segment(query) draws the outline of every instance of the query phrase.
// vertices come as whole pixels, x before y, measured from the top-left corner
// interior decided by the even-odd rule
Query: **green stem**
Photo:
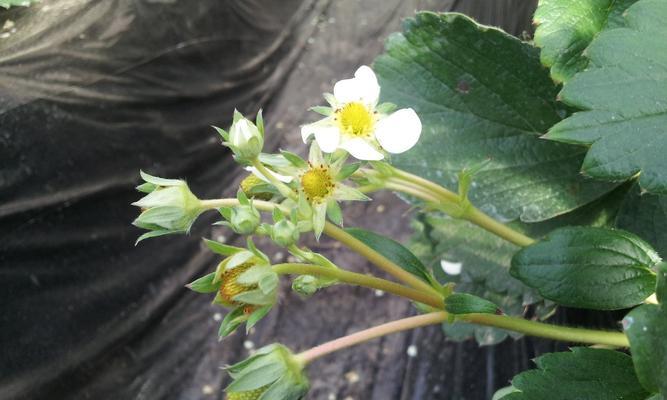
[[[561,341],[591,344],[606,345],[616,347],[629,347],[629,343],[627,337],[621,332],[604,331],[569,327],[553,325],[504,315],[486,314],[465,314],[457,316],[461,320],[476,324],[510,330],[528,335],[552,339]]]
[[[461,320],[476,324],[510,330],[529,335],[569,342],[580,343],[617,348],[622,347],[629,347],[628,339],[623,333],[592,330],[579,328],[563,327],[512,317],[490,314],[467,314],[457,316]],[[317,346],[298,354],[296,357],[305,365],[316,359],[333,352],[359,344],[390,334],[447,321],[449,317],[448,312],[440,311],[397,320],[355,333]]]
[[[361,255],[381,269],[386,272],[416,289],[442,298],[442,295],[437,290],[427,283],[418,278],[409,272],[403,269],[380,253],[376,251],[344,230],[328,222],[327,222],[324,229],[324,233],[344,244],[351,249]]]
[[[390,334],[420,327],[444,322],[447,318],[447,313],[443,312],[435,312],[397,320],[387,323],[327,342],[312,348],[296,355],[296,357],[304,366],[316,359],[336,351],[359,344]]]
[[[324,228],[324,233],[330,237],[341,242],[351,249],[364,257],[381,269],[412,287],[419,290],[442,298],[442,294],[430,285],[406,271],[399,266],[342,229],[327,221]],[[216,199],[214,200],[203,200],[202,204],[211,209],[226,206],[233,206],[238,204],[238,200],[234,199]],[[257,200],[253,200],[253,203],[258,210],[265,211],[270,211],[279,206],[271,202]]]
[[[252,164],[257,170],[260,173],[270,182],[275,186],[282,195],[288,198],[296,199],[296,194],[286,185],[278,179],[276,177],[273,173],[266,168],[258,158],[255,158],[252,162]]]
[[[420,177],[403,170],[394,167],[393,169],[396,176],[408,182],[411,182],[419,186],[421,186],[437,194],[443,198],[452,202],[459,202],[460,200],[459,195],[429,180]]]
[[[389,178],[385,184],[385,188],[388,189],[397,191],[411,195],[431,203],[440,203],[440,199],[436,196],[430,193],[422,188],[409,185],[399,182],[395,182]]]
[[[387,180],[388,183],[386,187],[393,190],[398,190],[413,195],[429,202],[434,202],[433,198],[436,197],[436,202],[461,204],[462,200],[458,195],[435,183],[404,171],[394,168],[395,177]],[[524,247],[529,245],[535,242],[535,240],[497,221],[473,206],[468,205],[462,215],[457,217],[467,220],[504,239],[519,246]],[[404,191],[403,188],[407,185],[402,185],[396,186],[396,179],[404,181],[412,186],[416,185],[422,188],[422,191],[411,189]],[[420,195],[421,192],[429,193],[429,195]]]
[[[473,206],[470,206],[467,210],[463,218],[506,240],[519,246],[524,247],[534,244],[535,240],[497,221]]]
[[[442,298],[425,293],[384,279],[340,269],[336,269],[312,264],[292,263],[276,264],[272,267],[274,271],[279,274],[313,275],[336,279],[346,283],[380,290],[413,300],[417,302],[429,305],[437,309],[442,309],[444,305]]]

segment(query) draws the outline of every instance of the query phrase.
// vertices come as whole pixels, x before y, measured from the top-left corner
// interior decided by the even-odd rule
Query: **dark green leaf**
[[[535,44],[541,48],[541,60],[543,64],[551,68],[551,77],[558,82],[566,81],[587,66],[589,60],[583,56],[584,50],[598,33],[607,27],[616,27],[621,23],[619,15],[638,0],[540,0],[534,16],[534,22],[537,26],[534,38]]]
[[[575,114],[554,126],[545,137],[556,141],[591,146],[581,168],[585,175],[604,180],[613,181],[625,180],[639,174],[639,183],[646,191],[667,194],[667,156],[667,39],[667,3],[663,0],[641,0],[629,8],[625,14],[628,27],[603,31],[587,48],[586,53],[591,62],[587,70],[578,74],[566,83],[560,95],[567,104],[586,110]]]
[[[428,283],[437,285],[437,282],[433,279],[428,270],[412,252],[396,241],[373,232],[358,228],[348,228],[344,230],[363,243],[381,254],[405,270]]]
[[[546,141],[538,138],[567,113],[556,100],[557,88],[539,59],[539,50],[499,30],[479,25],[461,14],[438,14],[423,12],[406,21],[403,34],[394,35],[387,41],[385,54],[376,59],[374,66],[382,87],[382,98],[404,107],[413,107],[420,117],[423,127],[419,143],[411,151],[391,157],[395,166],[437,182],[453,190],[457,188],[457,175],[463,168],[491,159],[490,163],[476,175],[469,194],[471,202],[493,216],[505,220],[541,221],[567,212],[590,202],[611,190],[613,186],[583,178],[579,171],[586,149]]]
[[[616,226],[620,228],[633,232],[652,245],[660,255],[667,258],[667,196],[647,193],[641,193],[639,186],[636,183],[626,197],[620,210],[616,220]]]
[[[656,268],[657,278],[656,295],[659,302],[663,304],[667,302],[667,262],[660,262]]]
[[[189,289],[199,293],[210,293],[215,292],[219,289],[220,285],[219,283],[213,283],[216,273],[214,272],[211,273],[197,279],[186,286]]]
[[[627,308],[643,302],[655,289],[655,275],[651,270],[660,260],[657,254],[649,245],[633,234],[624,231],[590,227],[568,227],[556,230],[540,241],[519,251],[513,258],[510,273],[527,285],[534,288],[544,297],[566,306],[606,310]]]
[[[485,313],[496,314],[500,312],[500,309],[493,303],[480,297],[465,293],[455,293],[446,298],[445,303],[445,310],[450,313],[455,314]]]
[[[538,369],[526,371],[514,377],[511,384],[522,393],[505,396],[501,400],[620,400],[644,400],[650,395],[642,388],[632,367],[632,359],[626,354],[610,350],[578,347],[569,352],[550,353],[540,357],[536,361]]]
[[[652,392],[661,392],[667,395],[667,309],[658,305],[648,304],[635,308],[623,320],[624,330],[630,341],[632,357],[639,380],[646,389]]]
[[[436,278],[441,282],[456,282],[458,291],[474,294],[498,304],[505,313],[511,315],[522,316],[526,305],[535,305],[536,316],[542,319],[551,315],[555,308],[552,302],[543,300],[535,291],[509,275],[509,269],[512,256],[519,248],[476,226],[464,221],[432,215],[427,215],[414,222],[413,227],[418,233],[411,245],[412,251],[433,270]],[[613,222],[617,211],[629,186],[622,186],[606,196],[575,211],[544,222],[529,224],[514,222],[510,224],[512,228],[537,238],[559,227],[577,224],[600,226],[610,226]],[[503,340],[508,334],[504,331],[457,322],[456,324],[445,324],[444,329],[449,339],[458,340],[474,337],[478,339],[480,344],[492,344]],[[461,264],[461,272],[457,275],[444,274],[440,260]]]

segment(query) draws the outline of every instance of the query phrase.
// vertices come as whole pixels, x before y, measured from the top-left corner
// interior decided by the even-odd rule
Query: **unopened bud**
[[[283,219],[275,223],[272,229],[271,234],[271,239],[277,244],[284,247],[287,247],[297,242],[299,238],[299,231],[297,227],[294,223],[287,219]]]
[[[254,174],[250,174],[240,182],[240,187],[244,194],[249,198],[253,198],[266,201],[270,200],[273,196],[273,194],[269,192],[265,192],[257,189],[268,184]]]
[[[293,280],[292,284],[292,288],[295,292],[304,296],[310,296],[314,294],[320,287],[319,281],[316,277],[309,275],[302,275]]]
[[[243,117],[242,117],[232,124],[229,133],[229,146],[237,157],[243,160],[250,161],[258,157],[262,150],[264,142],[263,137],[258,128],[249,120]]]
[[[261,216],[258,210],[251,205],[241,205],[233,208],[231,211],[231,216],[230,223],[233,230],[237,233],[243,235],[249,235],[254,233],[261,223]]]

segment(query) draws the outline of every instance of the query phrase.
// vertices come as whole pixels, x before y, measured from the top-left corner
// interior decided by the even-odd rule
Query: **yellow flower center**
[[[373,130],[375,121],[375,117],[372,111],[367,108],[364,104],[357,102],[351,102],[346,104],[341,108],[336,111],[336,119],[342,132],[346,133],[353,136],[368,136]]]
[[[226,400],[255,400],[259,398],[268,388],[268,386],[264,386],[253,390],[241,392],[232,392],[227,394]]]
[[[332,194],[334,187],[334,180],[330,173],[329,168],[323,165],[316,167],[312,166],[309,170],[305,172],[301,178],[301,185],[308,201],[313,202],[319,202]]]
[[[256,289],[258,285],[242,285],[237,282],[238,277],[254,265],[253,263],[244,263],[232,269],[223,271],[221,280],[222,282],[219,290],[220,296],[225,302],[231,305],[238,305],[240,304],[232,299],[239,294],[251,290]]]

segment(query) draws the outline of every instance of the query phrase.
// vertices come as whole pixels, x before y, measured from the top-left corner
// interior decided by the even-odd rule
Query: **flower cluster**
[[[137,189],[148,194],[134,204],[144,210],[133,224],[148,230],[140,239],[172,233],[187,233],[195,220],[204,210],[217,209],[222,217],[218,223],[248,238],[246,249],[206,239],[205,244],[222,258],[214,271],[193,281],[187,287],[195,292],[214,294],[213,302],[229,310],[218,331],[221,339],[231,334],[243,323],[248,331],[273,308],[277,301],[280,265],[272,265],[268,257],[255,246],[252,236],[265,236],[291,253],[298,262],[290,265],[300,269],[292,283],[293,290],[303,296],[310,296],[320,289],[337,283],[336,273],[338,267],[324,256],[297,245],[302,234],[312,231],[317,240],[329,224],[343,225],[343,215],[339,202],[370,200],[354,183],[369,182],[378,178],[364,173],[362,167],[370,161],[375,169],[383,166],[375,163],[391,154],[403,153],[415,145],[421,133],[421,123],[416,113],[410,108],[394,111],[396,106],[389,103],[378,104],[380,89],[374,72],[364,65],[356,71],[354,78],[340,81],[333,87],[333,93],[324,95],[331,107],[313,107],[315,111],[325,115],[323,120],[301,127],[302,138],[309,146],[307,160],[289,151],[272,154],[263,153],[265,131],[261,110],[253,122],[235,110],[232,124],[228,130],[215,127],[237,162],[251,173],[242,180],[235,199],[201,200],[191,193],[185,181],[159,178],[141,172],[145,182]],[[234,381],[227,389],[227,399],[301,399],[307,390],[308,382],[302,373],[303,363],[282,345],[272,345],[261,349],[248,359],[227,368]],[[262,219],[262,211],[271,211],[272,220]],[[321,274],[312,275],[313,268]],[[358,161],[348,161],[352,155]]]

